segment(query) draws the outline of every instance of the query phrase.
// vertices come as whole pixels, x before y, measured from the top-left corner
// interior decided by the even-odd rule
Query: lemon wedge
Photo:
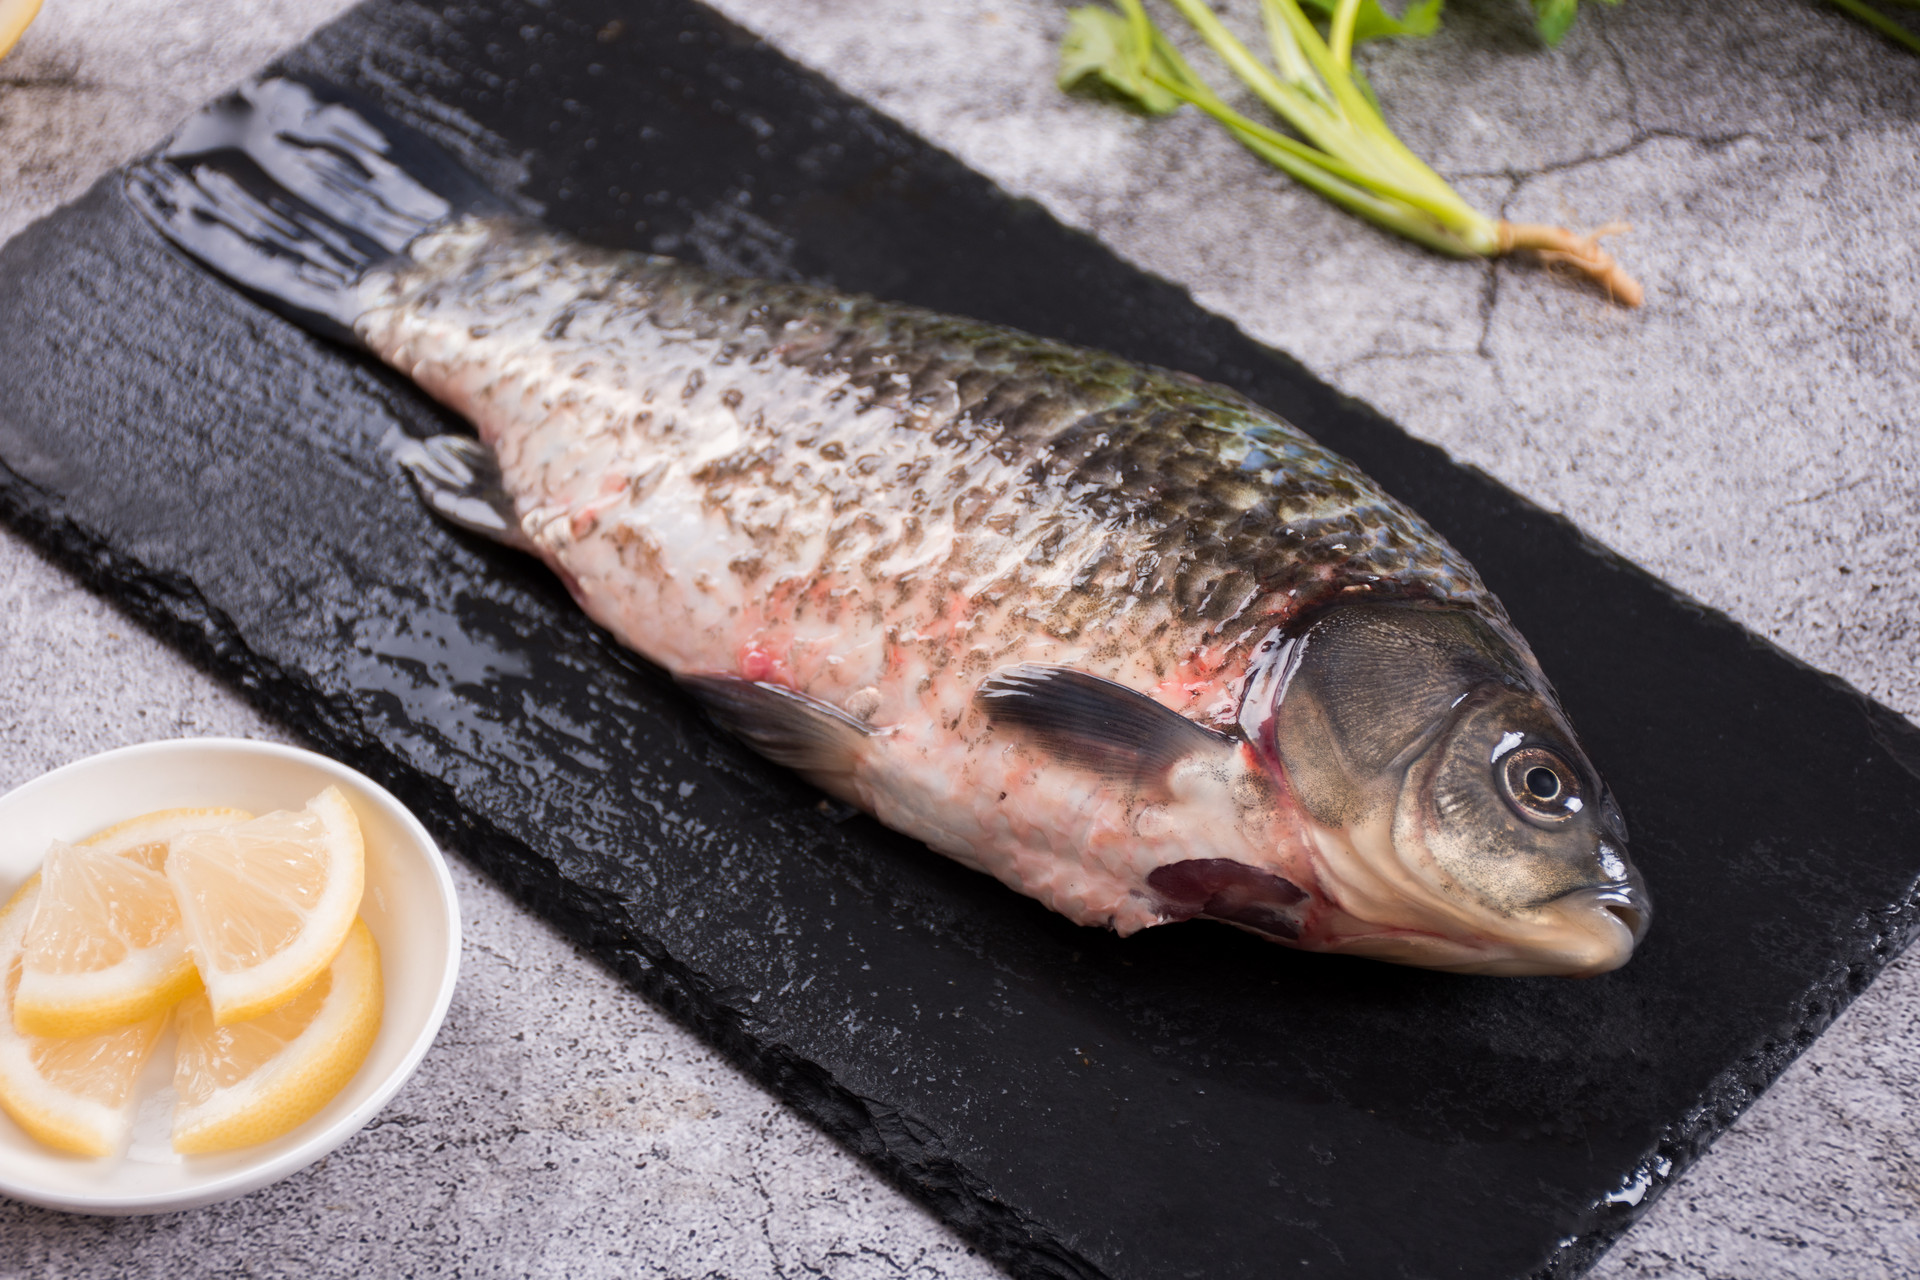
[[[187,948],[205,986],[214,1025],[222,1027],[261,1016],[297,996],[333,962],[356,919],[364,883],[364,845],[356,814],[338,787],[328,787],[299,811],[279,811],[228,828],[188,832],[172,840],[164,871],[181,911]]]
[[[74,1038],[50,1039],[21,1034],[15,1029],[12,1006],[21,977],[26,935],[41,890],[38,876],[26,884],[0,911],[0,1107],[31,1136],[56,1149],[87,1156],[111,1156],[125,1144],[137,1104],[132,1088],[165,1025],[164,1014],[105,1033]]]
[[[311,1117],[345,1085],[364,1061],[382,1020],[383,998],[378,948],[365,924],[355,917],[335,960],[303,990],[270,1012],[249,1020],[219,1025],[205,996],[192,996],[175,1012],[178,1041],[174,1084],[178,1097],[172,1139],[175,1150],[187,1155],[225,1151],[275,1138]]]
[[[141,1021],[160,1013],[201,985],[187,952],[172,889],[160,874],[173,841],[185,833],[228,827],[252,818],[246,811],[232,808],[168,809],[149,813],[101,831],[75,847],[57,843],[42,874],[43,891],[28,931],[14,1019],[20,1033],[44,1036],[87,1035]]]
[[[37,14],[41,6],[41,0],[0,0],[0,57],[4,57],[17,41]]]
[[[98,849],[55,841],[41,870],[35,910],[25,934],[21,970],[13,1000],[13,1023],[20,1034],[50,1037],[85,1036],[143,1021],[164,1012],[200,985],[181,928],[181,917],[167,879],[139,862]]]

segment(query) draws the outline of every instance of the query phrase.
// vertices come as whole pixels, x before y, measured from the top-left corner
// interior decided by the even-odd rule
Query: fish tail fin
[[[356,287],[371,266],[401,254],[416,236],[462,213],[512,212],[505,201],[428,138],[371,105],[331,86],[271,76],[247,84],[190,118],[159,153],[129,166],[124,178],[127,197],[175,246],[295,323],[336,340],[355,342],[351,327],[360,309]]]

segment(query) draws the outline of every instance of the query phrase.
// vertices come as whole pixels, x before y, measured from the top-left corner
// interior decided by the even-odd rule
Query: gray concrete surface
[[[1439,260],[1343,217],[1250,160],[1197,119],[1140,122],[1054,93],[1050,65],[1066,5],[1043,0],[719,0],[719,8],[1020,194],[1029,196],[1363,398],[1796,654],[1916,717],[1920,695],[1912,546],[1919,535],[1920,66],[1811,0],[1760,0],[1734,8],[1649,0],[1589,11],[1560,53],[1534,49],[1518,0],[1456,0],[1433,42],[1369,54],[1374,83],[1406,137],[1480,203],[1516,219],[1636,224],[1616,250],[1649,288],[1643,312],[1612,309],[1534,266]],[[461,872],[471,931],[461,990],[442,1041],[386,1119],[311,1173],[227,1207],[148,1222],[98,1224],[0,1204],[0,1275],[470,1273],[475,1275],[986,1276],[992,1269],[481,881]],[[1602,1278],[1895,1277],[1920,1273],[1920,956],[1897,962],[1601,1263]],[[49,11],[0,71],[0,239],[153,140],[191,106],[343,6],[336,0],[48,0]],[[278,733],[7,538],[0,537],[0,787],[102,746],[177,733]]]

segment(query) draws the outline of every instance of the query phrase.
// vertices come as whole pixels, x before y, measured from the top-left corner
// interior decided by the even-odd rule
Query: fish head
[[[1332,950],[1460,973],[1589,976],[1623,965],[1645,933],[1651,914],[1643,881],[1628,857],[1624,820],[1523,642],[1504,625],[1467,610],[1372,602],[1334,608],[1273,650],[1242,703],[1242,730],[1296,801],[1306,823],[1326,932],[1314,942]]]

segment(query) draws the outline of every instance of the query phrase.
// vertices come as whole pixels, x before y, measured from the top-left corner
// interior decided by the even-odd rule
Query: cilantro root
[[[1611,300],[1629,307],[1640,307],[1644,298],[1644,290],[1598,243],[1600,237],[1630,230],[1626,223],[1609,223],[1584,236],[1556,226],[1537,224],[1516,224],[1502,220],[1496,224],[1499,240],[1497,252],[1502,255],[1519,250],[1530,250],[1546,265],[1565,268],[1600,287]]]

